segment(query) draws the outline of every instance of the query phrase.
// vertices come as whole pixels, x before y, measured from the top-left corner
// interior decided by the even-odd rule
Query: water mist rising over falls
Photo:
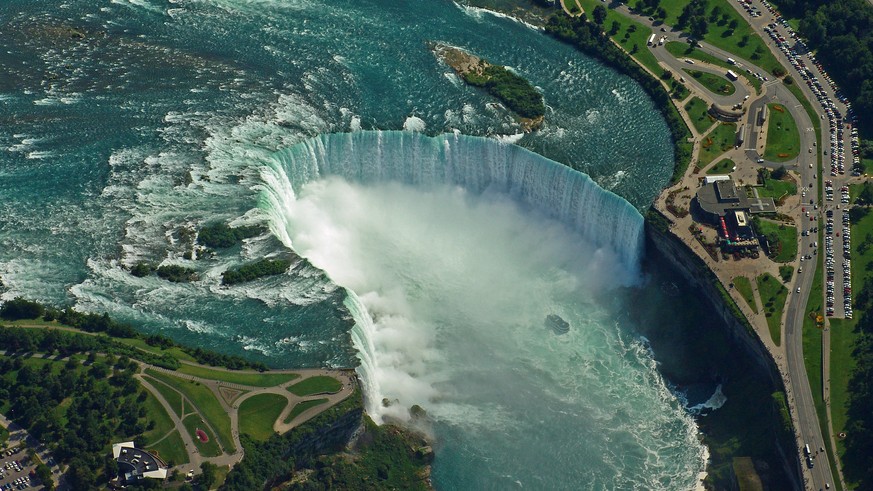
[[[261,208],[271,215],[271,227],[278,237],[348,290],[346,306],[357,321],[351,334],[362,364],[359,368],[369,412],[377,421],[389,416],[406,420],[409,407],[416,403],[427,409],[446,454],[463,460],[434,468],[436,482],[441,471],[465,474],[465,482],[493,485],[496,479],[554,488],[576,479],[621,488],[688,488],[702,466],[702,448],[697,441],[695,425],[664,384],[646,347],[635,336],[624,313],[628,301],[617,287],[638,284],[642,239],[642,216],[624,200],[601,189],[586,176],[520,148],[487,139],[448,135],[433,138],[408,132],[363,132],[320,136],[278,153],[274,164],[264,170]],[[569,333],[557,335],[543,325],[545,317],[555,313],[570,323]],[[588,464],[568,471],[560,470],[584,461]]]

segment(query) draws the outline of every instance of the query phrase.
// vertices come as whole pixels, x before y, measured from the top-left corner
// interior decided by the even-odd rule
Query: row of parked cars
[[[825,71],[822,65],[809,50],[805,43],[782,16],[767,1],[763,0],[762,4],[776,17],[776,21],[763,28],[786,56],[808,86],[822,107],[829,120],[831,145],[831,175],[845,174],[845,167],[843,123],[849,123],[853,124],[855,120],[851,104],[837,85]],[[853,167],[853,175],[861,175],[861,163],[859,153],[859,143],[857,130],[853,128],[852,133]],[[833,101],[825,90],[821,80],[833,91],[838,100],[846,106],[846,118],[843,117]],[[807,57],[810,65],[815,67],[821,76],[818,76],[812,71],[803,58],[804,53]],[[788,33],[787,38],[778,31],[779,27]],[[789,39],[794,40],[794,46],[790,45]]]
[[[842,223],[841,232],[835,234],[842,239],[843,251],[843,300],[845,317],[851,320],[853,313],[852,308],[851,269],[851,231],[849,215],[845,209],[839,210],[842,215]],[[834,211],[829,209],[826,213],[826,234],[825,238],[826,256],[826,290],[826,313],[829,317],[834,315],[834,295],[835,285],[834,250],[833,246],[834,240]],[[848,186],[843,186],[841,190],[842,196],[841,200],[848,202]],[[832,187],[831,181],[826,181],[827,187]]]

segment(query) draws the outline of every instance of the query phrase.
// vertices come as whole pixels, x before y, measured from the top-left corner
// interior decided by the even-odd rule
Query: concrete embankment
[[[732,300],[720,289],[721,285],[713,273],[699,257],[668,229],[670,221],[654,208],[645,221],[646,254],[651,261],[663,261],[671,265],[700,296],[705,305],[722,320],[728,334],[735,344],[754,365],[763,380],[776,390],[785,392],[785,388],[777,367],[772,357],[738,309],[731,304]],[[802,489],[801,471],[795,450],[790,443],[777,440],[776,445],[781,456],[785,474],[791,478],[792,489]],[[717,328],[722,326],[711,326]]]

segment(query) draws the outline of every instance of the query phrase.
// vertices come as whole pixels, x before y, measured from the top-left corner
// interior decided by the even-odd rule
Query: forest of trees
[[[865,0],[776,0],[783,14],[801,19],[799,31],[808,41],[811,48],[816,50],[818,59],[852,102],[856,114],[863,123],[861,128],[868,139],[873,133],[871,129],[873,109],[873,7]]]
[[[265,259],[227,270],[222,273],[222,285],[230,285],[250,281],[266,276],[282,274],[290,268],[291,264],[291,260],[279,259],[274,260]]]
[[[212,224],[204,226],[199,230],[197,241],[202,245],[213,248],[227,248],[237,244],[244,239],[254,237],[263,233],[265,229],[256,225],[252,226],[230,227],[226,224],[222,222]]]
[[[84,490],[96,489],[117,474],[117,465],[106,450],[112,439],[133,439],[155,424],[145,420],[145,410],[142,405],[147,396],[133,376],[137,369],[136,364],[124,357],[103,359],[89,358],[85,365],[70,358],[65,362],[49,362],[37,367],[20,358],[0,357],[0,406],[5,407],[6,414],[46,445],[59,463],[68,464],[67,481],[71,489]]]
[[[542,95],[525,79],[498,65],[491,65],[484,69],[481,75],[471,71],[463,75],[464,80],[471,85],[484,88],[491,94],[503,102],[511,110],[525,118],[534,118],[545,115],[545,107]]]

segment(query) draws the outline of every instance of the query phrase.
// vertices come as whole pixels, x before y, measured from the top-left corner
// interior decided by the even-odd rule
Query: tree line
[[[504,67],[497,65],[490,65],[483,69],[481,74],[471,71],[464,73],[463,78],[469,84],[486,89],[489,93],[503,102],[511,110],[525,118],[536,118],[544,115],[545,109],[542,95],[525,79],[513,73]]]
[[[822,63],[829,73],[852,102],[857,116],[868,126],[873,123],[869,116],[873,111],[873,27],[873,7],[865,0],[777,0],[778,4],[783,13],[790,17],[800,18],[799,31],[807,40],[810,47],[817,52],[817,60]],[[869,128],[864,135],[872,135]]]

